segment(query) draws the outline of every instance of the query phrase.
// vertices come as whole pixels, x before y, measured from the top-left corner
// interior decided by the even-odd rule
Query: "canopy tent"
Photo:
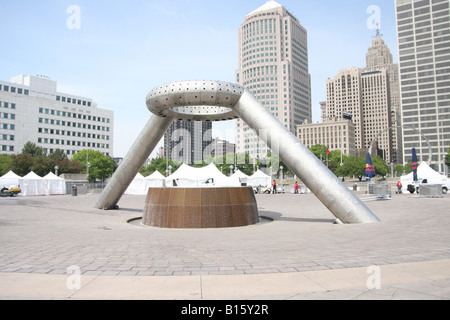
[[[271,184],[271,177],[268,175],[267,175],[260,170],[259,170],[256,172],[251,176],[247,179],[248,183],[249,186],[256,187],[260,186],[264,187],[272,185]]]
[[[9,189],[12,186],[16,186],[20,185],[19,180],[22,178],[10,170],[8,173],[1,177],[0,178],[0,188],[4,188],[5,187]]]
[[[201,168],[196,168],[189,166],[183,163],[180,168],[170,176],[166,178],[166,186],[206,186],[210,185],[227,187],[236,186],[240,186],[239,182],[233,179],[222,174],[214,164],[211,164],[205,167]]]
[[[244,173],[238,169],[230,178],[231,179],[237,183],[241,184],[242,183],[248,183],[249,176]]]
[[[66,181],[51,172],[48,174],[43,178],[42,178],[45,191],[46,196],[47,195],[65,195],[66,193]]]
[[[125,192],[125,194],[130,195],[143,195],[147,194],[146,183],[142,174],[138,173],[135,177],[130,185]]]
[[[232,176],[233,177],[242,178],[246,178],[250,177],[238,169]]]
[[[431,184],[449,184],[450,180],[446,177],[433,170],[426,162],[422,162],[417,169],[417,178],[420,183],[423,179],[427,179],[427,182]],[[403,186],[403,190],[406,190],[408,184],[414,183],[414,173],[412,172],[409,174],[401,177],[401,181]]]
[[[147,188],[156,187],[163,187],[165,183],[165,179],[166,179],[159,171],[155,171],[154,173],[149,176],[144,178],[144,179],[146,182],[146,186]]]
[[[44,181],[42,177],[38,176],[37,174],[32,171],[29,174],[19,180],[19,183],[21,190],[20,196],[41,196],[46,194],[45,191]]]
[[[142,174],[138,173],[124,194],[131,195],[147,195],[149,188],[162,187],[164,186],[164,182],[165,178],[159,171],[156,171],[148,177],[144,177]]]

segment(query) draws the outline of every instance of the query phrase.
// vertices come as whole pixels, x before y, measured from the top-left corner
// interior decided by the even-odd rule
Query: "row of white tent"
[[[143,177],[140,173],[135,177],[125,194],[134,195],[143,195],[147,194],[148,188],[155,187],[173,186],[188,187],[200,187],[204,186],[227,187],[237,187],[246,182],[247,186],[257,187],[260,186],[264,187],[271,185],[271,177],[258,170],[254,175],[249,176],[238,170],[232,176],[228,177],[218,170],[214,163],[202,168],[195,168],[182,163],[178,170],[169,176],[165,177],[157,171],[148,177]]]
[[[0,189],[6,188],[10,189],[12,187],[20,187],[21,191],[20,196],[33,196],[56,195],[66,195],[66,181],[63,179],[50,172],[49,174],[42,178],[32,171],[27,176],[21,177],[13,172],[11,171],[6,174],[0,178]]]

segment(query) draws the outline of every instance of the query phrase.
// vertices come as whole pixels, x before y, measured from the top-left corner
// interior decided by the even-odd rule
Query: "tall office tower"
[[[326,117],[327,121],[340,121],[344,119],[344,114],[349,114],[355,127],[355,149],[362,149],[364,145],[364,133],[362,109],[361,73],[359,68],[348,68],[342,70],[332,79],[328,78],[326,81],[327,92],[326,113]]]
[[[377,33],[375,37],[372,41],[372,45],[368,50],[366,57],[366,66],[364,70],[368,72],[378,70],[386,70],[387,72],[389,84],[389,94],[391,118],[390,128],[384,128],[380,133],[383,137],[385,130],[389,130],[391,136],[390,140],[392,144],[392,161],[396,163],[403,163],[402,140],[402,130],[400,102],[399,66],[398,64],[394,63],[392,53],[382,38],[382,36],[379,29],[377,29]]]
[[[311,82],[308,67],[308,55],[307,32],[295,17],[276,1],[269,1],[264,5],[247,15],[244,22],[239,30],[239,68],[236,73],[237,83],[248,88],[269,111],[294,134],[296,133],[296,126],[306,121],[312,122],[311,91]],[[248,153],[251,158],[265,158],[270,151],[265,143],[241,120],[237,120],[236,129],[236,135],[237,153]]]
[[[164,146],[165,158],[174,161],[180,161],[190,165],[197,163],[200,163],[205,160],[204,155],[205,148],[208,151],[207,147],[211,145],[212,141],[212,122],[190,121],[177,121],[179,120],[173,122],[169,129],[164,136]],[[208,153],[208,156],[212,153]]]
[[[37,76],[20,75],[12,78],[10,82],[0,81],[0,153],[13,154],[19,154],[27,142],[31,142],[42,148],[46,154],[52,153],[58,149],[64,151],[69,157],[80,151],[87,149],[99,151],[106,155],[113,156],[114,125],[114,112],[106,109],[100,109],[92,99],[57,91],[57,82],[51,80],[46,77]]]
[[[448,0],[396,0],[396,7],[400,68],[401,98],[403,120],[404,162],[410,161],[412,148],[416,149],[419,161],[429,161],[433,168],[440,171],[444,171],[444,158],[450,145],[450,13]]]
[[[381,156],[387,161],[391,162],[392,152],[391,134],[388,130],[384,130],[391,127],[391,115],[390,106],[388,72],[384,69],[369,71],[358,68],[349,68],[341,70],[333,79],[328,78],[326,82],[327,88],[327,101],[326,118],[330,121],[340,121],[350,117],[355,127],[355,147],[358,155],[365,155],[373,141],[377,140]]]
[[[402,163],[401,155],[401,135],[397,129],[401,125],[400,114],[398,65],[393,63],[393,57],[389,49],[381,37],[378,29],[377,33],[366,55],[366,68],[347,68],[342,70],[332,79],[328,78],[326,82],[327,88],[327,101],[325,107],[325,121],[339,121],[346,118],[350,118],[355,126],[355,147],[358,155],[364,155],[375,140],[380,155],[388,162]]]

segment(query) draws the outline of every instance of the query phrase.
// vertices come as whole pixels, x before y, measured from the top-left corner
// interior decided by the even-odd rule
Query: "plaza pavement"
[[[261,299],[265,300],[342,299],[450,299],[450,194],[439,198],[430,198],[394,193],[391,200],[364,201],[382,221],[380,223],[347,225],[333,224],[335,218],[313,194],[299,194],[257,195],[259,214],[274,221],[241,228],[192,230],[162,229],[127,223],[131,219],[141,217],[145,196],[124,196],[119,203],[120,210],[103,211],[92,208],[100,195],[0,198],[0,299],[131,299],[228,300]],[[68,273],[70,266],[81,272],[79,289],[73,287],[75,276]],[[362,198],[368,197],[361,190],[356,195]]]

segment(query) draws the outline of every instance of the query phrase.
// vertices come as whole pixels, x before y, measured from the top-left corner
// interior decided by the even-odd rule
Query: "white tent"
[[[239,186],[238,182],[234,181],[234,179],[227,177],[219,171],[215,165],[211,164],[205,167],[201,168],[197,168],[191,167],[183,163],[180,168],[170,176],[166,178],[166,185],[169,186],[188,186],[230,186]]]
[[[20,196],[38,196],[45,195],[45,188],[43,178],[39,176],[35,173],[32,170],[29,174],[19,180],[19,183],[21,190]]]
[[[250,177],[238,169],[230,178],[234,180],[235,181],[240,184],[243,183],[248,183],[249,178]]]
[[[267,175],[260,170],[256,171],[251,177],[248,178],[248,185],[254,187],[262,186],[263,187],[270,186],[271,184],[271,177],[268,175]]]
[[[19,180],[22,178],[14,173],[15,172],[9,171],[8,173],[1,177],[0,178],[0,188],[1,188],[5,187],[9,189],[12,186],[16,186],[20,185]]]
[[[66,181],[63,179],[50,172],[50,173],[46,175],[43,179],[43,183],[45,190],[45,194],[48,195],[65,195],[66,193]]]
[[[164,186],[164,182],[165,178],[159,171],[156,171],[148,177],[144,177],[142,174],[138,173],[124,194],[131,195],[147,195],[149,188],[162,187]]]
[[[427,179],[427,183],[434,184],[441,184],[446,185],[450,184],[450,179],[440,174],[432,169],[426,162],[422,162],[419,166],[417,170],[417,178],[420,183],[423,179]],[[401,177],[401,182],[403,186],[402,188],[404,192],[407,188],[407,185],[413,183],[413,171],[409,174]]]
[[[143,195],[147,194],[146,185],[146,183],[142,174],[138,173],[133,180],[130,185],[125,192],[125,194],[130,195]]]
[[[146,183],[146,187],[147,189],[153,187],[163,187],[165,182],[165,178],[159,171],[155,171],[154,173],[149,176],[144,178],[144,179]]]

